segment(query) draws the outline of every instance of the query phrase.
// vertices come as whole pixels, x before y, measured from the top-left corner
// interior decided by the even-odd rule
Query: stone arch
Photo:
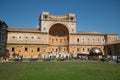
[[[68,36],[69,35],[69,31],[67,27],[65,25],[59,23],[52,25],[49,29],[49,33],[50,35],[59,36]]]
[[[67,28],[67,29],[70,34],[70,29],[67,24],[60,23],[56,22],[57,23],[51,23],[48,28],[48,33],[50,31],[51,27],[57,24],[63,25],[63,26]]]
[[[56,52],[63,52],[67,50],[68,53],[69,36],[69,31],[67,27],[63,24],[59,23],[55,23],[57,24],[53,24],[49,29],[49,40],[50,38],[49,42],[49,46],[54,48],[55,50],[56,48]]]

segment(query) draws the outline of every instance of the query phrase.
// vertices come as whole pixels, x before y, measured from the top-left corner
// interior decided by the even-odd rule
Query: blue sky
[[[51,14],[56,15],[65,15],[69,13],[75,13],[76,15],[77,21],[77,25],[76,27],[77,31],[93,31],[112,34],[112,33],[120,35],[120,0],[0,0],[0,19],[4,20],[8,25],[8,26],[17,27],[35,28],[36,28],[37,24],[38,26],[39,21],[39,17],[43,10],[44,11],[49,11]]]

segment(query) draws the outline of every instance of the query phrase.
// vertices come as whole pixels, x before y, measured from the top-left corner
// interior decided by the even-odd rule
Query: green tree
[[[9,58],[10,54],[11,53],[7,52],[0,51],[0,58]]]
[[[0,58],[4,56],[4,52],[2,51],[0,51]]]
[[[8,59],[10,55],[10,53],[8,52],[6,52],[5,55]]]
[[[7,57],[7,58],[11,55],[9,54],[11,53],[7,52],[0,51],[0,57]]]

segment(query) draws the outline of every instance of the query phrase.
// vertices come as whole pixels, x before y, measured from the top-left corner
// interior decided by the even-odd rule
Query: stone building
[[[70,14],[63,16],[58,16],[52,15],[48,12],[42,12],[42,13],[39,18],[39,28],[14,28],[8,27],[8,32],[7,47],[7,51],[8,49],[11,55],[14,53],[18,53],[24,57],[27,58],[31,56],[32,54],[34,57],[38,57],[38,55],[40,55],[44,53],[54,53],[54,52],[58,53],[62,53],[66,52],[70,54],[89,54],[91,49],[94,48],[99,48],[102,52],[103,56],[107,54],[105,46],[108,43],[119,40],[118,39],[118,34],[103,34],[99,32],[76,32],[76,18],[75,14],[68,13]]]
[[[7,37],[7,30],[8,26],[7,25],[4,21],[0,20],[0,51],[5,52],[6,50]]]
[[[116,41],[114,41],[109,43],[106,45],[105,46],[107,50],[106,49],[106,53],[108,53],[108,55],[119,56],[120,56],[120,40]]]

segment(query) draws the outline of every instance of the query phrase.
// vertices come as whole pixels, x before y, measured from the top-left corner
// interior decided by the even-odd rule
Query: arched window
[[[79,38],[78,37],[77,42],[79,42]]]
[[[28,48],[25,48],[25,51],[28,51]]]
[[[83,47],[83,52],[85,50]]]

